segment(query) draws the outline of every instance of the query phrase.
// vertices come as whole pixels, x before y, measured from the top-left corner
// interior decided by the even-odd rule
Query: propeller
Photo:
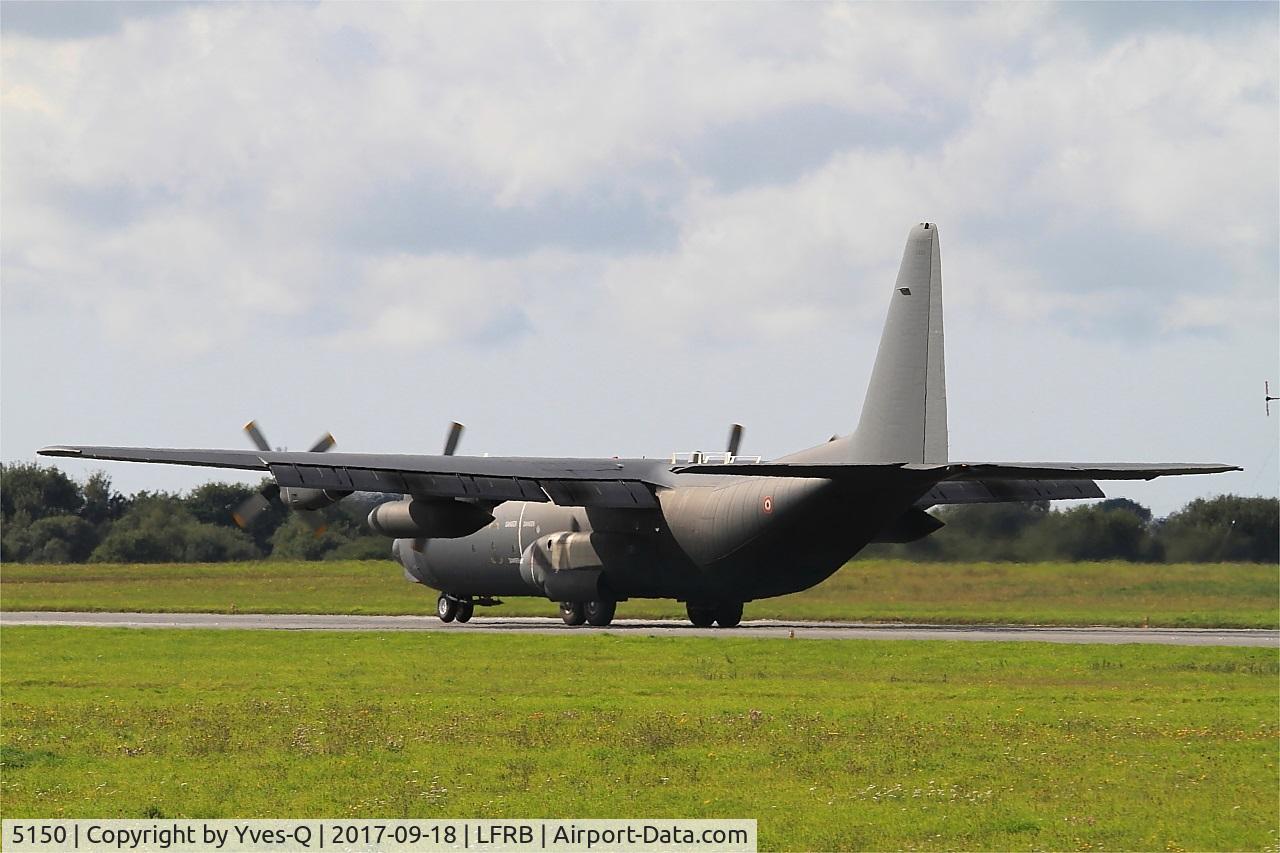
[[[743,434],[744,429],[741,424],[733,423],[731,427],[728,439],[727,451],[730,456],[737,456]]]
[[[463,424],[456,422],[452,422],[449,429],[446,440],[443,455],[448,456],[454,456],[462,434],[465,428]]]
[[[239,527],[246,528],[275,501],[289,508],[291,502],[281,499],[281,488],[276,482],[271,482],[241,503],[233,512],[233,519]],[[318,537],[328,528],[323,514],[314,509],[295,508],[300,518],[309,525]],[[255,421],[251,420],[242,428],[256,448],[264,452],[270,452],[272,448]],[[312,445],[308,452],[327,452],[337,443],[331,433],[327,432]]]

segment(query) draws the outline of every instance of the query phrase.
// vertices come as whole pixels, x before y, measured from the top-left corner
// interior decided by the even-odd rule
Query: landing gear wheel
[[[463,601],[458,604],[455,618],[458,623],[465,623],[469,622],[473,615],[474,611],[474,604],[471,600]]]
[[[458,611],[456,601],[441,593],[437,603],[437,615],[442,622],[448,623],[454,620]]]
[[[715,620],[719,627],[726,628],[737,627],[741,622],[743,614],[743,604],[739,602],[722,602],[715,605]]]
[[[586,602],[584,608],[586,621],[592,626],[601,627],[608,626],[613,619],[616,611],[616,602],[612,600],[603,600],[593,600]]]
[[[689,620],[695,627],[704,628],[711,627],[715,620],[716,613],[714,608],[710,605],[687,602],[686,609]]]
[[[579,602],[560,602],[559,606],[561,616],[566,625],[573,626],[581,626],[586,620],[586,615],[584,603]]]

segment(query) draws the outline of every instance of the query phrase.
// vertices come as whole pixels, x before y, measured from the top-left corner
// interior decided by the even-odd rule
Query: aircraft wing
[[[571,506],[592,506],[622,508],[652,508],[658,506],[652,489],[670,481],[669,463],[659,460],[600,458],[481,457],[321,452],[103,447],[91,446],[50,446],[37,451],[42,456],[268,471],[280,486],[345,491],[364,491],[492,501],[523,500]]]

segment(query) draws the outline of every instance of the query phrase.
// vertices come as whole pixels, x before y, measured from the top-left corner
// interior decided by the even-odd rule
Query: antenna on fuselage
[[[1266,414],[1269,418],[1269,402],[1280,400],[1280,397],[1270,395],[1269,388],[1269,381],[1264,381],[1264,399],[1266,410]]]

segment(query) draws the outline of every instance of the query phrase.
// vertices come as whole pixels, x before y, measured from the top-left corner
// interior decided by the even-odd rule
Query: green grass
[[[9,627],[0,631],[3,723],[0,784],[4,817],[652,817],[757,818],[762,849],[1276,849],[1278,655],[1266,649],[617,637],[604,632],[553,636],[181,631]]]
[[[921,563],[870,560],[852,562],[826,582],[805,593],[748,604],[745,617],[968,623],[1067,624],[1240,627],[1276,627],[1280,622],[1280,566],[1268,564],[1004,563]],[[362,562],[277,562],[202,564],[28,566],[17,564],[0,567],[0,607],[7,610],[106,610],[192,612],[296,612],[410,614],[434,613],[434,592],[405,581],[399,567],[389,561]],[[683,617],[683,606],[671,601],[633,600],[619,606],[619,617]],[[511,599],[502,608],[482,612],[515,615],[555,615],[555,606],[543,599]]]

